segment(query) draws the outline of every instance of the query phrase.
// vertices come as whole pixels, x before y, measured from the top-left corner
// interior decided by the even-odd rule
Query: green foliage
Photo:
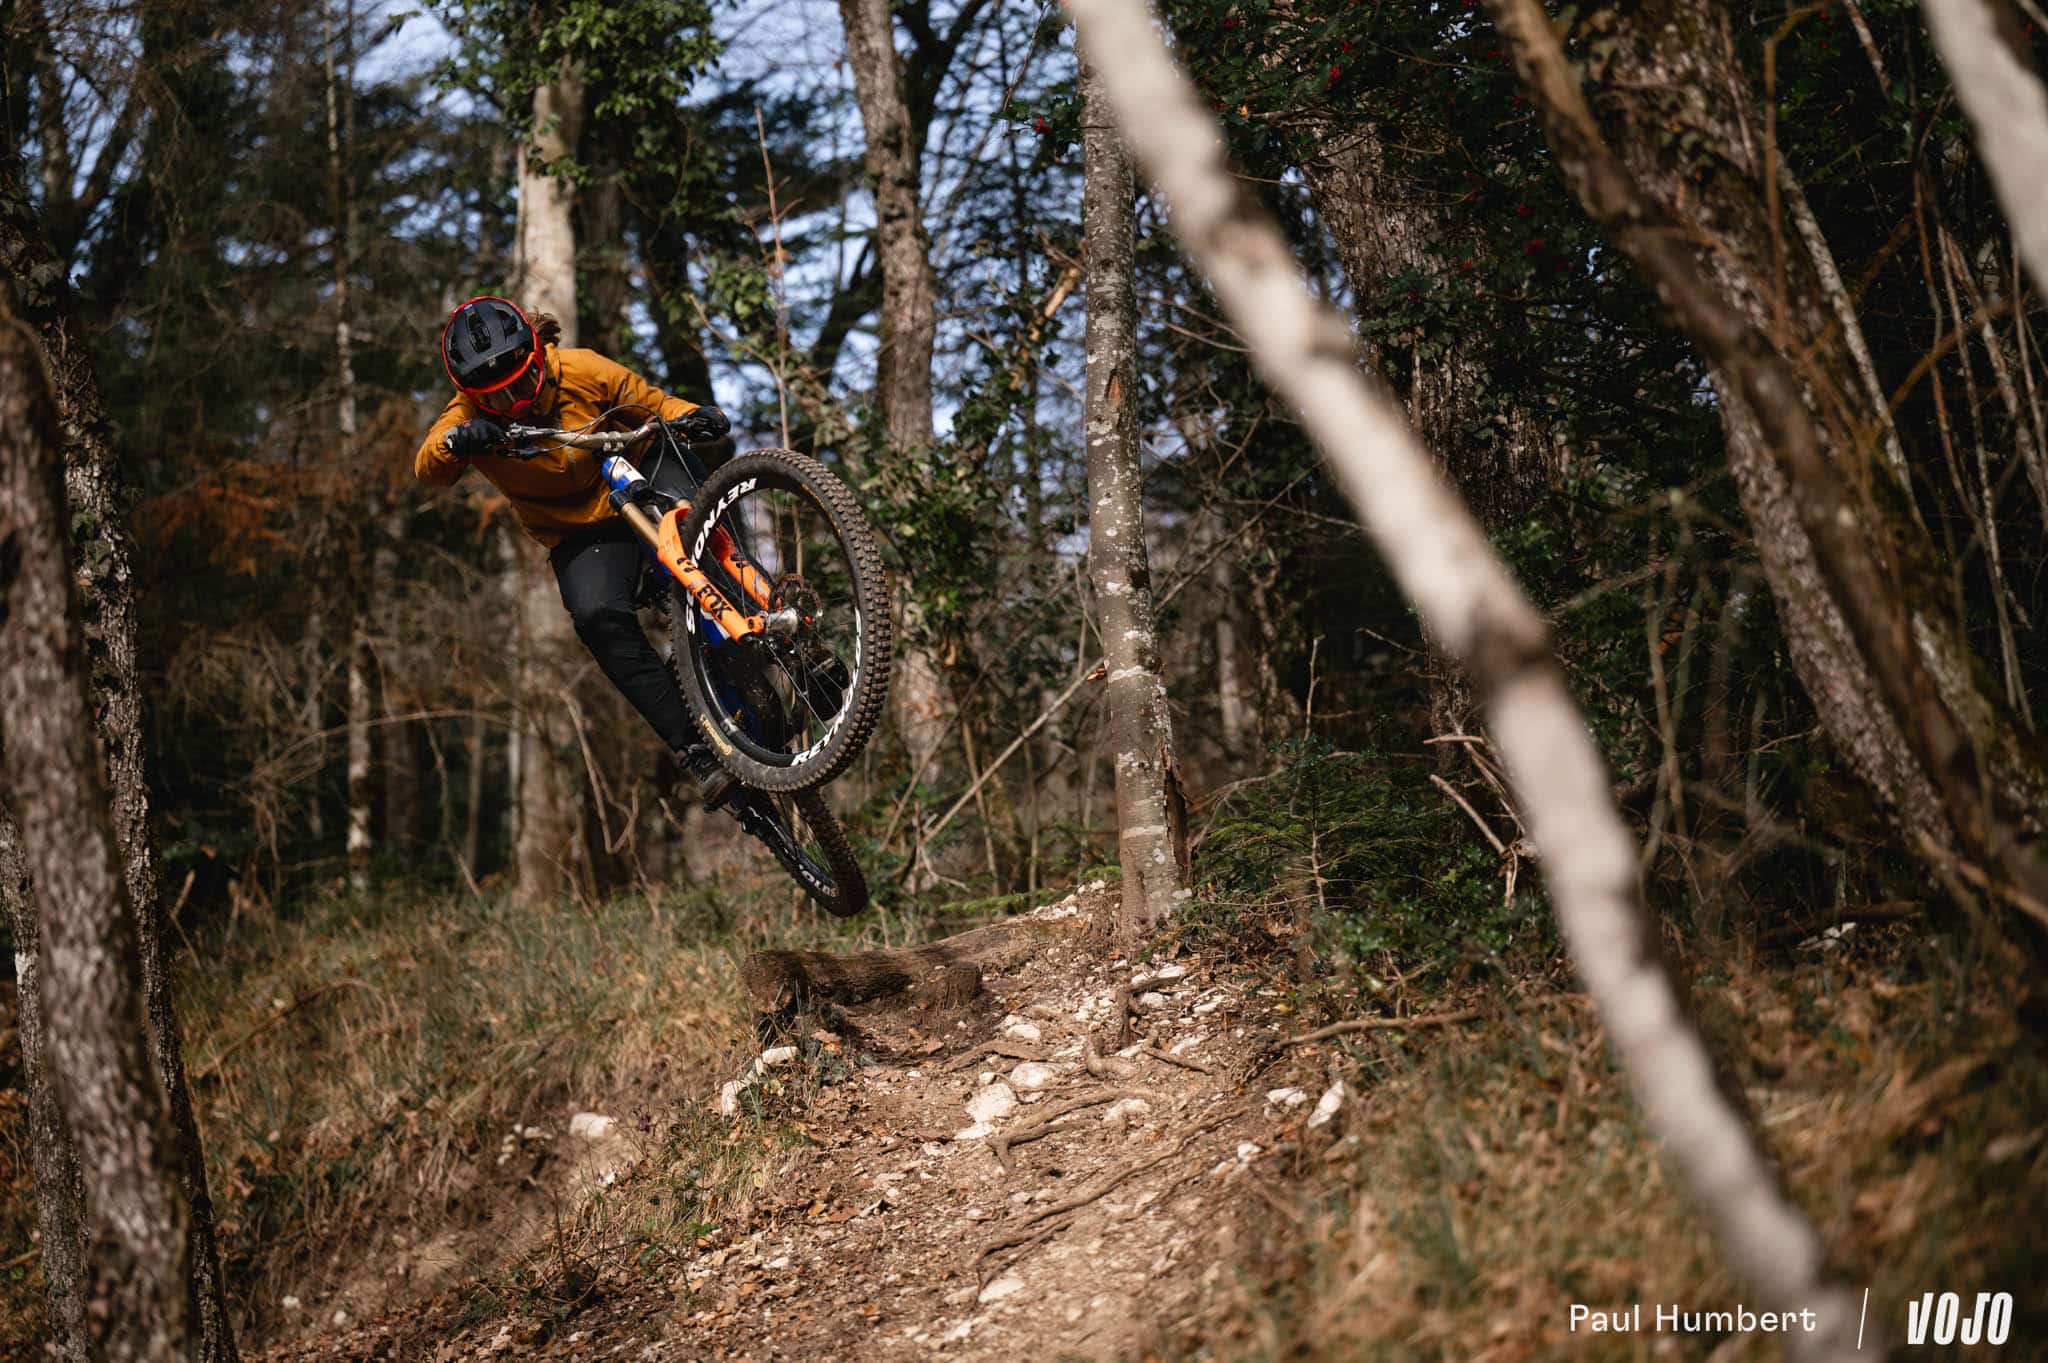
[[[1555,937],[1531,868],[1522,867],[1512,899],[1504,894],[1503,866],[1417,760],[1336,750],[1316,739],[1277,749],[1279,764],[1269,776],[1230,794],[1206,831],[1194,866],[1205,918],[1215,927],[1258,928],[1311,943],[1321,970],[1347,991],[1378,993],[1393,986],[1457,982],[1546,958],[1555,950]]]
[[[437,7],[443,20],[462,42],[442,70],[444,84],[482,94],[494,101],[509,127],[521,136],[531,131],[531,95],[539,87],[557,79],[565,62],[576,64],[592,97],[588,114],[598,120],[634,121],[674,107],[688,96],[696,76],[718,58],[719,45],[710,32],[711,12],[704,0],[579,0],[560,6],[538,7],[515,0],[450,0]]]

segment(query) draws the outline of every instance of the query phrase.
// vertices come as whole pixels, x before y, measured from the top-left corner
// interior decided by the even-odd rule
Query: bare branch
[[[1954,80],[1956,95],[1976,130],[1978,147],[2036,286],[2048,291],[2048,178],[2041,171],[2048,163],[2048,95],[2025,54],[2024,41],[2007,8],[1993,0],[1922,0],[1934,41]]]

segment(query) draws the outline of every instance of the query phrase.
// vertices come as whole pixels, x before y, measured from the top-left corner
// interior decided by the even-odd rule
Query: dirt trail
[[[277,1351],[273,1357],[614,1358],[654,1360],[1122,1358],[1193,1336],[1235,1256],[1231,1239],[1264,1159],[1293,1150],[1317,1107],[1315,1087],[1269,1096],[1285,1067],[1250,1075],[1274,1033],[1273,1001],[1192,958],[1133,967],[1078,936],[1053,944],[1019,969],[987,978],[981,996],[964,1008],[937,1014],[883,1003],[843,1011],[847,1044],[872,1062],[818,1091],[800,1117],[813,1145],[781,1157],[751,1219],[653,1279],[632,1265],[597,1265],[587,1304],[566,1319],[503,1317],[436,1331],[437,1343],[421,1344],[420,1322],[367,1322]],[[1087,1037],[1110,1049],[1117,1041],[1121,992],[1135,997],[1131,1044],[1090,1070]],[[1093,885],[1038,913],[1050,917],[1085,915]],[[998,1147],[1064,1109],[1037,1136],[999,1156]],[[1190,1063],[1178,1065],[1146,1053],[1151,1047]]]

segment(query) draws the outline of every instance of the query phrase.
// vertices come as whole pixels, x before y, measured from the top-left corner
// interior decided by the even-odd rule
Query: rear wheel
[[[771,792],[807,791],[833,778],[858,758],[883,712],[892,657],[887,577],[871,532],[844,483],[816,461],[789,451],[754,451],[726,463],[699,490],[680,531],[692,558],[733,606],[746,614],[767,613],[777,624],[768,632],[734,641],[711,629],[679,589],[673,618],[677,680],[718,760],[749,786]]]
[[[731,810],[746,831],[762,842],[810,897],[833,916],[850,917],[862,911],[868,903],[868,888],[845,832],[818,792],[804,791],[778,796],[756,790],[742,790],[736,794]]]

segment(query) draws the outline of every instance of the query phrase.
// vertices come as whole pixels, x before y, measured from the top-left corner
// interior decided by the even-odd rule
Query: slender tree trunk
[[[41,1000],[58,1106],[73,1136],[86,1189],[91,1242],[87,1326],[92,1354],[114,1360],[173,1360],[185,1357],[189,1310],[187,1211],[177,1172],[177,1144],[160,1079],[151,1061],[136,917],[125,879],[83,667],[87,651],[66,540],[67,512],[57,406],[39,342],[0,292],[0,546],[0,783],[18,823],[23,862],[39,908]]]
[[[49,1073],[38,964],[39,931],[33,894],[22,857],[18,831],[10,813],[0,806],[0,896],[13,932],[17,989],[17,1020],[37,1202],[40,1264],[44,1282],[50,1341],[62,1363],[86,1363],[88,1344],[83,1287],[86,1218],[83,1183],[74,1143],[57,1102]]]
[[[419,708],[406,689],[393,642],[387,639],[385,653],[372,652],[378,695],[379,740],[384,843],[400,858],[419,843],[422,828],[420,724],[399,719],[403,713]],[[381,514],[377,522],[376,544],[372,553],[369,601],[382,602],[389,598],[399,575],[399,545],[405,541],[405,508],[380,494]]]
[[[490,731],[478,700],[478,708],[469,725],[468,762],[461,855],[464,867],[472,880],[480,879],[481,810],[484,792],[484,776],[488,760]]]
[[[315,753],[311,788],[306,799],[306,832],[315,843],[324,840],[326,829],[323,793],[327,747],[324,731],[326,722],[325,694],[326,663],[324,653],[326,642],[326,612],[317,600],[307,614],[302,643],[305,688],[301,711],[301,723]],[[316,583],[312,590],[321,590]]]
[[[368,890],[373,841],[372,814],[372,775],[370,651],[363,614],[366,602],[356,602],[353,609],[348,649],[346,728],[346,856],[350,888],[359,893]]]
[[[1610,153],[1547,25],[1523,0],[1488,0],[1544,121],[1560,171],[1587,209],[1655,288],[1709,367],[1724,417],[1731,470],[1782,617],[1789,655],[1832,740],[1903,825],[1912,846],[1942,883],[1956,885],[1960,856],[1971,878],[1995,876],[2002,896],[2048,928],[2048,879],[2035,858],[2048,805],[2048,762],[1991,688],[1950,609],[1947,567],[1878,444],[1884,428],[1811,255],[1780,246],[1791,235],[1773,224],[1760,104],[1738,61],[1727,11],[1707,0],[1637,0],[1616,31],[1606,76],[1618,114],[1616,148]]]
[[[1087,280],[1085,425],[1089,499],[1089,559],[1108,671],[1105,699],[1115,774],[1122,894],[1112,922],[1102,923],[1125,949],[1138,945],[1165,923],[1189,896],[1184,804],[1180,792],[1171,720],[1160,662],[1145,533],[1135,402],[1134,178],[1099,74],[1084,54],[1078,68],[1084,111],[1084,266]]]
[[[523,651],[519,697],[519,822],[515,853],[519,897],[529,902],[557,899],[577,885],[582,860],[577,782],[568,759],[574,736],[568,731],[566,694],[579,647],[543,550],[524,540],[515,546],[518,573],[515,591]],[[561,323],[564,348],[579,344],[573,182],[550,171],[567,164],[577,143],[585,109],[581,70],[565,61],[555,81],[538,87],[533,96],[534,134],[519,162],[520,248],[515,268],[516,290],[530,311],[551,313]]]
[[[1213,619],[1220,742],[1226,754],[1235,757],[1243,753],[1255,731],[1250,695],[1253,684],[1246,676],[1246,663],[1237,615],[1238,593],[1236,578],[1227,551],[1209,570],[1216,601]]]
[[[92,356],[70,314],[63,278],[25,194],[19,159],[0,147],[0,288],[11,282],[20,290],[12,302],[37,333],[59,397],[69,521],[80,547],[77,566],[88,639],[94,644],[91,673],[126,889],[136,917],[151,1053],[168,1103],[189,1217],[190,1284],[200,1363],[231,1363],[238,1357],[228,1317],[201,1140],[186,1081],[173,995],[171,962],[166,951],[143,741],[144,726],[131,551],[123,489]]]
[[[378,597],[373,561],[380,550],[370,543],[377,531],[376,500],[373,493],[354,519],[353,535],[356,588],[351,594],[346,677],[346,854],[350,886],[359,894],[368,888],[372,847],[372,662],[366,614]],[[354,467],[358,427],[349,291],[353,210],[344,169],[344,103],[353,103],[341,87],[347,64],[337,59],[337,49],[347,29],[346,17],[338,32],[333,11],[323,8],[326,27],[324,57],[330,222],[334,237],[332,260],[335,317],[336,427],[339,457],[344,467]]]
[[[929,239],[921,214],[918,137],[907,100],[903,64],[895,46],[888,0],[839,0],[865,137],[864,164],[873,183],[877,218],[875,237],[882,279],[877,366],[877,402],[896,458],[923,462],[933,445],[932,367],[936,333],[934,280]],[[891,699],[913,773],[924,771],[950,731],[951,707],[912,579],[907,573],[898,578],[903,614]]]
[[[1174,68],[1141,0],[1068,0],[1085,52],[1101,62],[1118,121],[1172,208],[1174,231],[1206,273],[1263,378],[1295,406],[1406,595],[1475,680],[1537,846],[1561,927],[1643,1110],[1707,1217],[1726,1261],[1774,1309],[1815,1310],[1819,1329],[1786,1337],[1794,1359],[1854,1359],[1858,1330],[1855,1300],[1825,1279],[1821,1242],[1802,1212],[1785,1195],[1739,1108],[1717,1087],[1710,1057],[1656,948],[1657,934],[1639,894],[1636,847],[1613,804],[1609,778],[1550,647],[1545,628],[1390,401],[1358,372],[1349,327],[1312,297],[1278,227],[1232,174],[1219,134],[1187,80]]]

